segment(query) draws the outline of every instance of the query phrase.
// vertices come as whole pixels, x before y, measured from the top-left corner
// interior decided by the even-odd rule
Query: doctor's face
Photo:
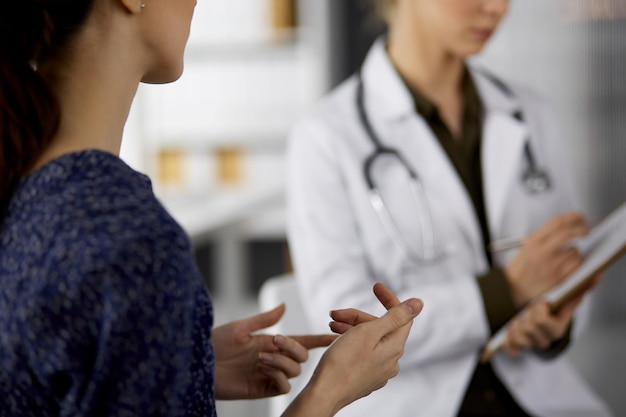
[[[465,57],[480,52],[495,31],[506,14],[509,6],[509,0],[398,0],[396,5],[399,13],[407,13],[412,17],[414,28],[424,36],[426,41],[438,44],[448,53],[461,57]]]

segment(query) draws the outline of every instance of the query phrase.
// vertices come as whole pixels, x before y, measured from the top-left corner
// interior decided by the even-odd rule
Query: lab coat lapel
[[[401,150],[422,180],[431,205],[434,217],[454,222],[466,241],[462,246],[469,243],[473,249],[475,260],[484,260],[480,227],[470,197],[455,168],[437,139],[423,118],[416,114],[412,97],[390,61],[385,51],[385,40],[380,38],[368,55],[364,63],[362,74],[366,92],[365,103],[375,128],[385,140],[386,144]],[[460,244],[456,240],[457,236],[440,237],[456,245]],[[478,263],[477,268],[483,269],[486,261]],[[438,206],[432,206],[434,201],[439,202]]]
[[[520,164],[523,160],[523,149],[530,133],[526,124],[516,119],[513,114],[521,109],[520,105],[513,96],[506,94],[491,82],[479,74],[474,74],[475,79],[485,106],[486,113],[483,128],[483,137],[481,155],[484,195],[489,227],[492,237],[498,236],[504,214],[511,197],[510,190],[519,179],[521,169]]]
[[[417,170],[418,174],[423,180],[427,195],[434,197],[430,204],[435,201],[442,205],[430,208],[435,211],[434,216],[445,221],[453,221],[465,239],[463,246],[469,243],[474,253],[473,259],[478,260],[484,260],[480,228],[470,196],[464,184],[452,162],[436,137],[423,118],[414,114],[395,135],[397,143],[404,149],[414,149],[409,156]],[[484,264],[480,262],[475,266],[479,269],[483,269]],[[413,141],[416,146],[407,146],[406,141]],[[456,246],[459,242],[449,242]],[[452,235],[446,239],[455,239]]]
[[[489,228],[493,234],[497,235],[501,225],[502,218],[511,195],[509,190],[519,178],[521,158],[528,131],[524,125],[508,115],[495,113],[486,115],[482,148],[482,162],[484,191]]]

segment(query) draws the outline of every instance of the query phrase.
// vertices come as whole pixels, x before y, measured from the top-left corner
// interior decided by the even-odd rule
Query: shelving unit
[[[270,167],[281,167],[287,133],[293,124],[328,87],[328,46],[319,36],[326,22],[325,10],[328,0],[206,0],[197,4],[186,54],[184,75],[177,82],[162,86],[141,86],[131,113],[122,155],[129,163],[152,176],[157,194],[166,199],[204,196],[211,199],[222,193],[233,194],[262,183],[281,183],[283,172]],[[222,184],[219,177],[220,153],[224,148],[239,156],[234,162],[240,171],[239,180]],[[176,163],[178,174],[163,177],[163,154]],[[289,12],[293,7],[297,10],[295,26],[290,27]],[[191,236],[211,231],[190,229]]]

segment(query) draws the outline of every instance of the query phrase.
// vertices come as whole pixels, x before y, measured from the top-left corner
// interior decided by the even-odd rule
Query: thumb
[[[270,327],[277,323],[285,313],[286,307],[284,303],[271,310],[245,319],[241,320],[241,328],[245,333],[249,333],[269,327]]]
[[[381,318],[371,322],[379,339],[411,322],[421,311],[423,307],[423,303],[421,299],[412,298],[393,307],[383,316]]]
[[[556,316],[562,319],[569,318],[573,316],[574,312],[583,300],[585,294],[583,293],[570,300],[566,303],[556,312]]]

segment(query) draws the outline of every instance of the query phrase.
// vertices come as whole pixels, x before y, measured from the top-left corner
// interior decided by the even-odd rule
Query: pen
[[[495,253],[512,249],[521,246],[523,243],[523,238],[504,238],[490,242],[489,246],[489,250],[491,253]]]

